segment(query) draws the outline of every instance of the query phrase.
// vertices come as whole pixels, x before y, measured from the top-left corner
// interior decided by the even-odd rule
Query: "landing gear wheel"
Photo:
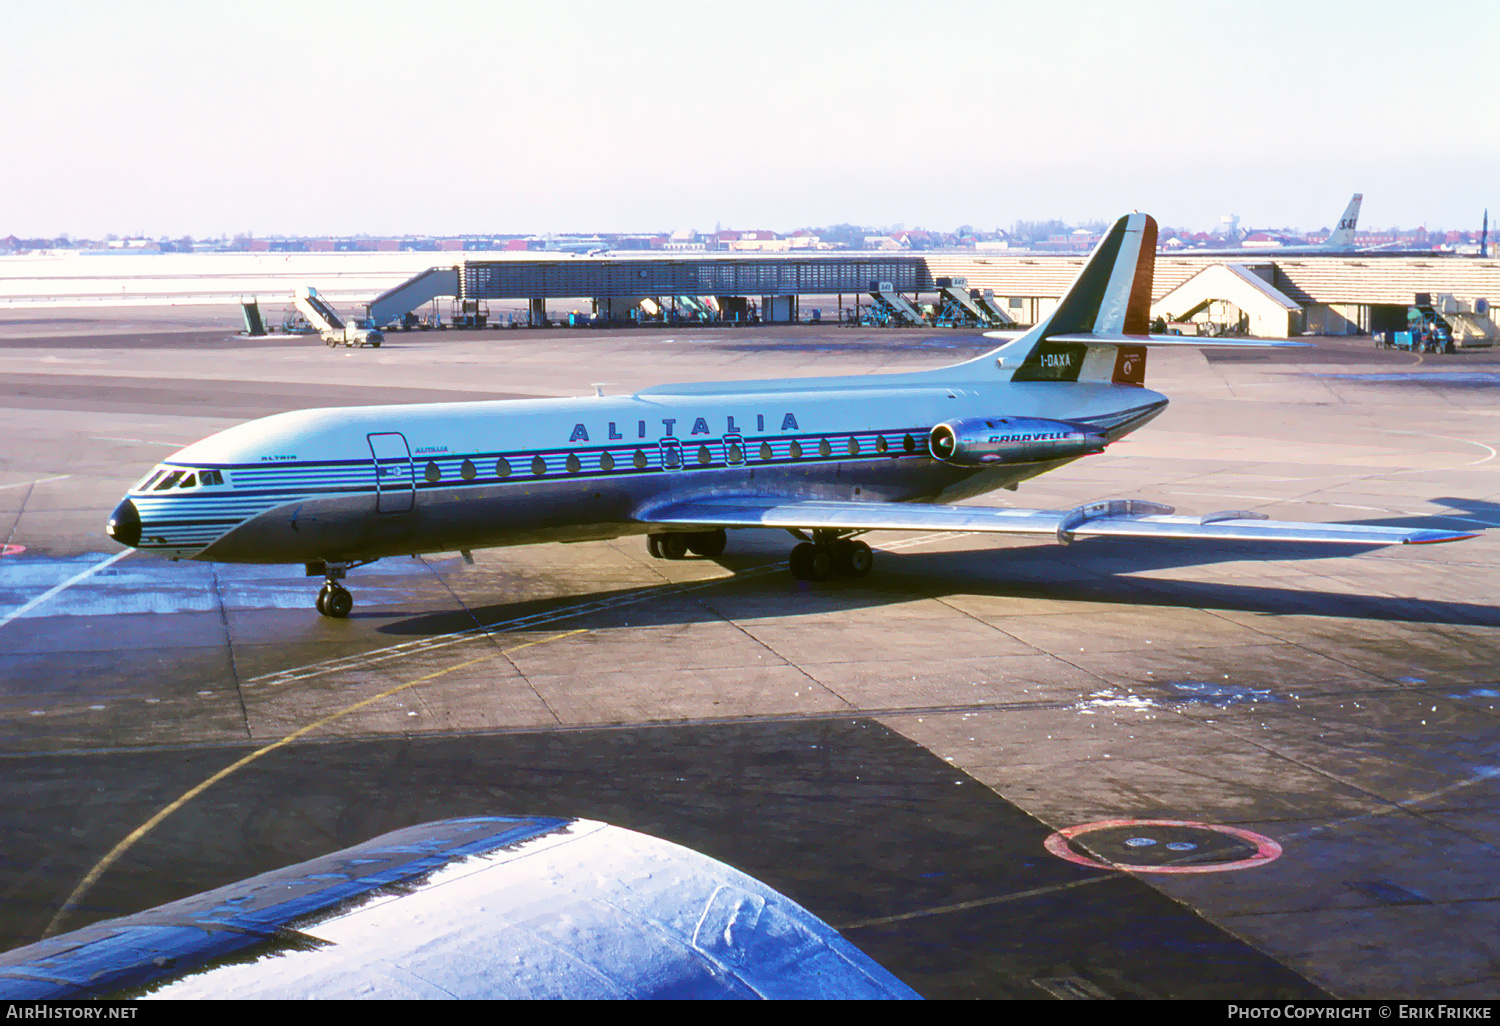
[[[857,578],[866,576],[873,567],[873,552],[867,544],[858,540],[845,539],[836,543],[834,551],[835,565],[840,574]]]
[[[331,587],[326,583],[318,593],[316,599],[316,608],[319,613],[326,616],[329,615],[327,611],[326,604],[327,598]]]
[[[791,552],[789,560],[789,567],[792,574],[798,580],[810,580],[810,563],[816,548],[813,544],[804,542],[795,546]]]
[[[346,618],[352,609],[353,601],[351,594],[345,589],[336,585],[329,590],[323,602],[323,612],[328,616],[335,618]]]
[[[790,558],[790,569],[796,579],[814,581],[824,581],[830,578],[834,572],[833,556],[828,546],[810,543],[801,543],[793,548]]]
[[[658,547],[662,558],[673,560],[680,560],[686,556],[688,549],[688,540],[683,534],[667,534],[659,536]]]
[[[648,554],[653,558],[660,559],[664,557],[660,549],[660,541],[663,536],[655,534],[649,534],[647,540]]]
[[[724,553],[727,543],[727,535],[724,529],[717,529],[687,536],[687,548],[694,554],[711,559],[716,558]]]

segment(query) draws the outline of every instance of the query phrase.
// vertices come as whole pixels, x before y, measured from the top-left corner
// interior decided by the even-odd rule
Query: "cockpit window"
[[[203,485],[219,485],[223,484],[222,472],[215,470],[206,470],[199,473],[200,483]]]
[[[197,481],[196,474],[190,473],[182,479],[178,486],[180,488],[188,488],[196,486]]]
[[[158,468],[151,472],[134,487],[133,491],[147,491],[166,471]]]
[[[161,491],[171,489],[184,475],[185,471],[173,471],[155,485],[153,491]]]

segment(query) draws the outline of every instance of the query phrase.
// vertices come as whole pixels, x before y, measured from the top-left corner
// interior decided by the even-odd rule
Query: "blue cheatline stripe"
[[[742,462],[728,463],[722,436],[674,438],[682,450],[680,467],[664,466],[660,441],[618,446],[460,454],[382,461],[383,465],[404,470],[410,464],[414,476],[403,473],[380,482],[387,491],[425,490],[598,477],[620,477],[665,471],[690,472],[695,470],[929,457],[926,427],[904,427],[897,430],[742,437]],[[187,469],[217,469],[231,474],[231,487],[221,493],[216,486],[184,492],[138,493],[135,498],[144,520],[173,512],[155,523],[176,525],[237,523],[283,504],[322,496],[372,494],[381,490],[370,474],[372,459],[265,464],[180,465]],[[494,464],[503,457],[512,468],[504,479],[494,474]],[[425,479],[428,463],[437,465],[440,477],[435,483]],[[532,461],[540,456],[546,469],[540,476],[531,472]],[[472,463],[477,471],[473,479],[462,478],[463,463]],[[606,452],[615,460],[608,472],[600,467]],[[577,456],[578,471],[568,471],[568,457]],[[708,463],[699,462],[700,446],[708,448]],[[640,451],[647,465],[637,468],[633,458]],[[770,459],[762,458],[762,445],[770,446]],[[883,438],[888,450],[880,453],[876,443]],[[903,443],[908,435],[914,440],[910,452]],[[856,442],[857,452],[849,451],[850,438]],[[821,455],[824,442],[829,455]],[[794,443],[801,454],[793,456]]]

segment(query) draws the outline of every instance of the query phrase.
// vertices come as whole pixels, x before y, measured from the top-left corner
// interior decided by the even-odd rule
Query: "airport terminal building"
[[[566,324],[821,322],[957,327],[1008,327],[1033,324],[1053,307],[1086,260],[1083,254],[1035,254],[959,249],[894,253],[842,251],[770,253],[665,252],[586,255],[532,252],[441,255],[426,252],[130,254],[106,256],[7,257],[0,283],[0,309],[64,306],[233,304],[252,297],[275,304],[307,286],[380,326],[440,322],[445,326]],[[1263,337],[1387,332],[1403,329],[1412,308],[1423,304],[1452,323],[1461,345],[1485,345],[1500,341],[1491,303],[1500,298],[1500,260],[1436,254],[1316,256],[1270,251],[1236,256],[1157,255],[1152,315],[1186,333],[1240,333]]]
[[[965,291],[977,308],[971,320],[975,326],[1031,325],[1049,312],[1083,265],[1085,256],[979,255],[963,252],[933,252],[919,255],[662,256],[488,259],[429,269],[376,298],[366,309],[375,323],[390,324],[421,305],[444,297],[473,309],[492,301],[527,301],[530,323],[548,319],[548,306],[570,300],[589,301],[592,314],[616,324],[644,303],[659,310],[680,298],[717,296],[721,310],[744,311],[743,300],[753,301],[760,320],[778,322],[805,319],[808,297],[833,298],[840,315],[863,302],[936,312],[948,298],[962,306]],[[1404,329],[1410,307],[1433,306],[1467,327],[1466,338],[1492,344],[1500,336],[1488,311],[1492,298],[1500,298],[1500,260],[1437,256],[1282,256],[1270,254],[1244,257],[1162,256],[1156,260],[1153,315],[1165,321],[1273,338],[1299,334],[1365,334]]]

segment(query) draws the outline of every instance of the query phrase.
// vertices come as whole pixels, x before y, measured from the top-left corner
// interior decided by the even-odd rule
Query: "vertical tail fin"
[[[1011,379],[1015,381],[1065,381],[1092,380],[1137,385],[1143,384],[1146,352],[1142,346],[1122,345],[1121,335],[1149,335],[1157,229],[1156,221],[1147,214],[1135,213],[1120,218],[1105,234],[1054,311],[1007,349],[1021,358]],[[1100,335],[1097,346],[1077,336]],[[1002,357],[1002,367],[1017,365]],[[1055,336],[1068,336],[1067,340],[1050,341]]]
[[[1149,332],[1150,308],[1157,235],[1157,223],[1148,215],[1137,213],[1121,217],[1105,235],[1053,313],[1039,325],[1041,337],[1099,332],[1145,334]]]
[[[1362,199],[1362,194],[1354,194],[1333,232],[1328,239],[1326,245],[1330,247],[1352,247]]]

